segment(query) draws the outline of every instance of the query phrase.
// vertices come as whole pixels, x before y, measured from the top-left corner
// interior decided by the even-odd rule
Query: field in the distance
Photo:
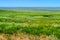
[[[60,11],[23,11],[19,10],[21,11],[17,10],[0,10],[0,40],[59,40],[60,38]]]

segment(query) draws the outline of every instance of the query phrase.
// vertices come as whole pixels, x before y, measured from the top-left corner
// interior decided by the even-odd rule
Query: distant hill
[[[60,11],[60,7],[0,7],[0,9],[12,10],[24,10],[35,11]]]

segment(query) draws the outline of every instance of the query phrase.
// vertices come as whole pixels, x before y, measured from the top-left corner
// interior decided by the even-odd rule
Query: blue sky
[[[60,0],[0,0],[0,7],[60,7]]]

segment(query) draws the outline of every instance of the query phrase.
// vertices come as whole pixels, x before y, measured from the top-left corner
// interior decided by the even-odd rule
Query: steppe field
[[[0,40],[60,40],[60,11],[29,11],[15,10],[0,10]]]

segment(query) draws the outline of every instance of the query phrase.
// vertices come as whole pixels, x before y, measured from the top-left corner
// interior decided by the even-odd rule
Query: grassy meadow
[[[15,10],[0,10],[0,40],[60,40],[60,11],[29,11]]]

